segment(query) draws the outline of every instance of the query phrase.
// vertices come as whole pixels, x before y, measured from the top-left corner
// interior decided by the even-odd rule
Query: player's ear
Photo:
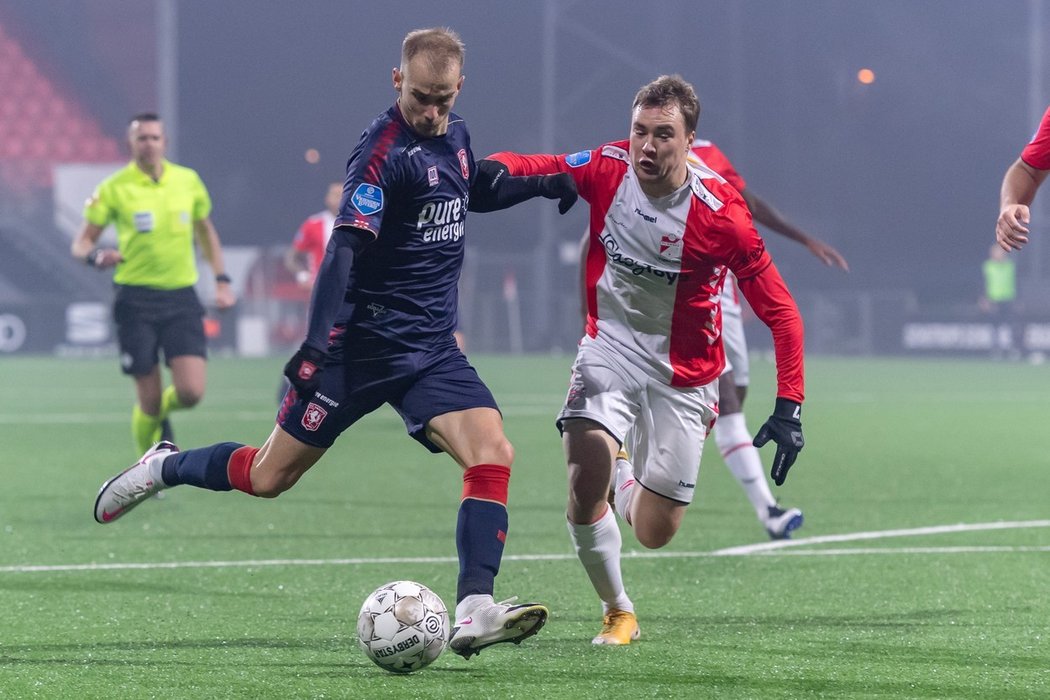
[[[465,80],[465,75],[460,75],[459,79],[457,83],[456,90],[458,93],[462,88],[463,84]]]
[[[687,135],[687,147],[686,149],[687,153],[691,152],[693,143],[695,142],[695,129]]]
[[[399,93],[401,92],[403,80],[403,76],[401,71],[399,67],[394,67],[392,70],[392,81],[394,89]]]

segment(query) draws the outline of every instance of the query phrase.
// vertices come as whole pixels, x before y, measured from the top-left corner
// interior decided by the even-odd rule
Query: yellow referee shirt
[[[211,199],[196,171],[164,160],[161,178],[156,182],[133,162],[102,182],[86,204],[84,216],[88,222],[103,227],[111,223],[116,227],[119,250],[124,260],[115,267],[114,280],[117,284],[165,289],[176,289],[194,285],[198,278],[194,247],[193,223],[207,217],[211,209]]]

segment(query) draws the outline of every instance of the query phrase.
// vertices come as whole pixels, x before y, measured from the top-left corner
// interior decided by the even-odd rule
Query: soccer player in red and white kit
[[[298,284],[305,289],[311,290],[325,253],[326,248],[338,214],[342,195],[343,184],[340,180],[329,184],[324,201],[325,209],[308,217],[297,230],[291,245],[286,252],[284,261],[286,267],[295,277]]]
[[[1048,107],[1032,140],[1025,148],[1018,159],[1010,166],[1005,174],[1001,188],[1000,211],[996,227],[996,239],[999,246],[1008,251],[1022,248],[1028,241],[1030,218],[1030,206],[1040,186],[1050,173],[1050,107]]]
[[[714,439],[724,462],[745,493],[760,523],[771,539],[786,539],[803,524],[803,512],[797,507],[781,507],[771,492],[765,477],[760,455],[752,443],[752,436],[747,427],[743,407],[749,384],[749,357],[743,326],[741,301],[734,276],[728,274],[721,299],[722,313],[722,337],[728,366],[719,379],[719,416],[714,432]],[[693,141],[692,154],[706,166],[720,175],[742,195],[756,222],[804,246],[826,265],[848,271],[848,262],[835,248],[808,234],[789,221],[774,207],[750,188],[725,154],[712,141],[697,139]],[[581,268],[585,268],[586,255],[589,248],[589,232],[585,232],[581,248]],[[626,450],[618,454],[617,469],[630,469]],[[633,486],[629,479],[623,481],[624,489]],[[583,311],[586,318],[586,302]]]
[[[573,368],[566,402],[558,418],[569,471],[568,525],[578,556],[603,604],[603,628],[593,641],[597,644],[627,644],[640,635],[634,607],[625,590],[620,567],[621,535],[607,499],[617,453],[630,431],[634,488],[617,488],[616,511],[632,526],[639,542],[650,549],[664,546],[673,538],[693,497],[704,440],[718,414],[718,378],[725,366],[719,298],[727,275],[732,270],[756,314],[773,330],[779,385],[774,413],[759,431],[755,444],[778,443],[772,475],[780,485],[803,445],[800,417],[803,398],[803,326],[796,305],[751,222],[751,215],[739,193],[711,169],[687,163],[700,109],[693,87],[678,76],[663,76],[639,90],[631,110],[631,138],[567,156],[495,154],[512,175],[569,173],[590,207],[590,249],[586,265],[588,322]]]

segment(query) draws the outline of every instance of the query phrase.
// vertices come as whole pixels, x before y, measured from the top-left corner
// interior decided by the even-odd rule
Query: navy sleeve
[[[312,291],[307,336],[304,344],[324,353],[327,349],[330,331],[342,306],[347,290],[352,284],[353,265],[355,257],[373,238],[368,231],[351,227],[342,227],[334,230],[330,239]]]
[[[393,195],[392,185],[397,179],[396,171],[397,167],[392,151],[400,128],[397,122],[377,122],[364,132],[348,161],[340,210],[335,221],[335,227],[346,226],[360,228],[372,232],[374,237],[378,237],[387,203]]]

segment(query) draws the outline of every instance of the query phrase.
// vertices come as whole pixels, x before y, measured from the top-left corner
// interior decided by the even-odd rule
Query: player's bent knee
[[[500,437],[488,441],[478,449],[477,463],[482,464],[496,464],[510,467],[515,457],[515,452],[513,446],[507,438],[501,435]]]
[[[184,408],[191,408],[197,405],[203,397],[204,389],[196,389],[188,390],[184,389],[182,390],[176,390],[176,394],[179,404]]]
[[[272,499],[277,497],[289,489],[294,485],[294,481],[289,482],[287,479],[277,479],[266,476],[252,476],[252,489],[255,496],[262,498]]]
[[[675,533],[673,530],[638,528],[636,525],[635,530],[636,537],[639,543],[644,547],[650,549],[659,549],[670,543]]]

